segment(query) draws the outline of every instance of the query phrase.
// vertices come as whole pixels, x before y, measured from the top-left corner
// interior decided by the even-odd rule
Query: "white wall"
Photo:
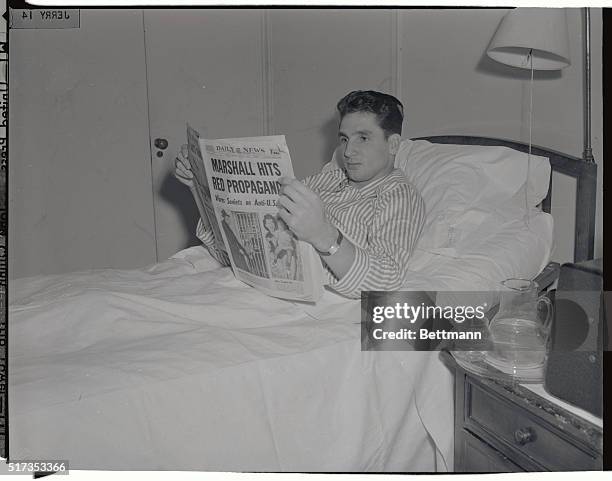
[[[392,54],[391,45],[392,15],[390,10],[272,10],[269,25],[271,41],[270,57],[272,69],[272,133],[285,134],[291,151],[295,174],[300,178],[316,173],[324,163],[328,161],[337,141],[337,127],[336,104],[339,99],[351,90],[360,89],[391,90]]]
[[[97,267],[136,267],[155,261],[155,247],[146,105],[144,50],[141,10],[81,10],[81,29],[51,30],[10,30],[10,78],[9,239],[9,276],[13,278],[42,273],[46,274]]]

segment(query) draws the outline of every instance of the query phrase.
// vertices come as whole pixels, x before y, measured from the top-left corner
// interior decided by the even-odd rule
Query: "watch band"
[[[343,235],[341,231],[338,229],[338,236],[337,238],[327,250],[328,251],[321,251],[317,249],[316,249],[318,253],[322,256],[330,256],[334,254],[339,250],[341,243],[343,239]]]

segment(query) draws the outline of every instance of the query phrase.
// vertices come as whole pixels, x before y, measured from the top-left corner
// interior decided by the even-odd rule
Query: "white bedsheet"
[[[15,459],[66,459],[72,469],[106,469],[260,471],[419,471],[452,470],[453,446],[453,377],[435,352],[361,352],[360,347],[360,301],[350,301],[328,292],[316,306],[272,299],[237,281],[228,268],[219,268],[202,247],[193,247],[152,268],[140,270],[104,270],[22,279],[11,284],[9,322],[10,357],[9,366],[10,458]]]

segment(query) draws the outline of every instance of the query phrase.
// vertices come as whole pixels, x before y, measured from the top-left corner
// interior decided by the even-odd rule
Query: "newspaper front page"
[[[215,237],[220,233],[225,251],[228,255],[237,278],[271,296],[306,301],[317,301],[323,291],[323,271],[320,259],[310,244],[297,240],[278,215],[276,205],[280,188],[279,177],[294,177],[290,155],[284,136],[268,136],[245,138],[209,140],[199,138],[202,165],[202,169],[194,169],[194,177],[207,177],[197,181],[197,196],[204,196],[207,191],[216,220],[211,219],[211,225],[215,225]]]

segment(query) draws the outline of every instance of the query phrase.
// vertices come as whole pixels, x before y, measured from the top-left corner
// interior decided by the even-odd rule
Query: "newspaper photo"
[[[311,246],[297,239],[278,215],[276,204],[280,188],[279,177],[294,177],[290,155],[284,136],[274,136],[211,140],[201,139],[196,131],[188,126],[189,157],[195,181],[192,190],[202,216],[206,214],[213,229],[217,245],[227,253],[237,278],[271,296],[304,301],[317,301],[323,290],[323,271],[319,257]],[[193,145],[199,139],[199,148]]]

